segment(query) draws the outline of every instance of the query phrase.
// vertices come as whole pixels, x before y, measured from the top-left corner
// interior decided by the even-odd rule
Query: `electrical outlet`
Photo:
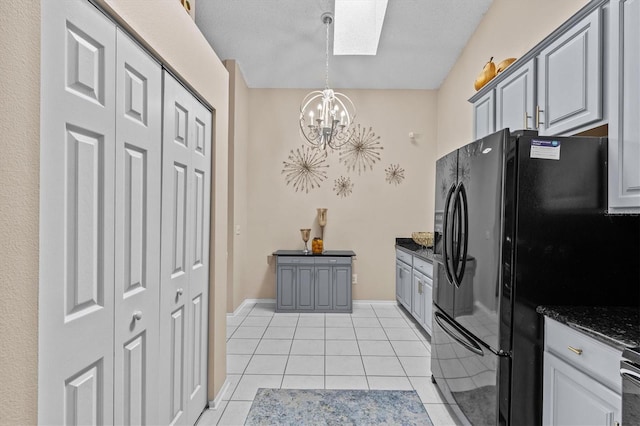
[[[358,277],[356,273],[355,273],[353,274],[352,275],[352,284],[357,284],[357,279]]]

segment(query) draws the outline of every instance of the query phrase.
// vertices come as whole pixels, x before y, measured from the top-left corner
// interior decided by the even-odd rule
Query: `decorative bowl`
[[[414,242],[421,245],[426,247],[430,247],[433,246],[433,239],[434,237],[433,232],[412,232],[412,238]]]

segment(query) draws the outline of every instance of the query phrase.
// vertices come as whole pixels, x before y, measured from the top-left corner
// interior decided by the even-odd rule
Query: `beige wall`
[[[358,274],[358,284],[353,286],[353,299],[374,299],[391,300],[395,298],[394,237],[409,236],[412,231],[432,230],[436,119],[436,92],[420,90],[359,90],[347,91],[358,109],[357,121],[367,128],[371,126],[382,142],[381,161],[361,174],[346,171],[346,167],[338,162],[338,153],[329,154],[328,176],[319,189],[296,193],[292,187],[287,185],[281,171],[290,151],[303,145],[297,122],[300,103],[308,90],[267,90],[251,89],[250,94],[250,118],[248,164],[248,248],[241,258],[246,278],[241,298],[275,298],[275,271],[273,263],[267,265],[267,257],[276,249],[303,249],[299,228],[313,228],[312,237],[319,234],[316,209],[320,207],[328,208],[328,223],[325,229],[325,249],[351,249],[358,253],[353,272]],[[399,163],[405,170],[406,178],[398,187],[385,182],[385,169],[392,163]],[[354,184],[352,196],[340,198],[333,192],[334,180],[341,176],[349,176]],[[417,134],[415,141],[409,141],[409,131]]]
[[[473,137],[473,114],[471,104],[467,101],[475,92],[473,85],[474,81],[486,62],[493,56],[496,63],[508,57],[520,57],[543,39],[582,7],[587,4],[589,0],[494,0],[491,6],[438,91],[438,157],[471,141]]]
[[[247,231],[247,174],[249,118],[249,90],[237,62],[233,60],[226,60],[225,64],[229,72],[230,96],[229,149],[229,237],[229,244],[227,302],[227,312],[233,312],[243,301],[242,295],[246,280],[246,269],[245,256],[248,238]]]
[[[37,414],[34,408],[37,400],[37,328],[38,324],[37,307],[38,298],[39,160],[40,49],[40,2],[31,2],[23,7],[16,7],[16,3],[0,1],[0,102],[0,197],[0,287],[2,294],[0,301],[0,424],[36,424]]]
[[[37,336],[39,189],[40,29],[40,1],[29,2],[28,7],[16,7],[14,3],[2,1],[0,7],[0,67],[2,77],[0,81],[0,127],[2,131],[0,165],[0,233],[3,237],[0,247],[0,287],[4,291],[0,303],[0,360],[0,402],[0,424],[35,424],[37,420]],[[228,74],[189,16],[182,10],[179,2],[172,0],[155,1],[152,8],[144,0],[96,0],[120,22],[130,29],[178,75],[182,78],[214,108],[214,141],[226,141],[228,117]],[[214,370],[210,371],[209,397],[213,398],[226,379],[226,335],[227,155],[227,143],[216,143],[215,152],[212,221],[212,293],[210,342]]]

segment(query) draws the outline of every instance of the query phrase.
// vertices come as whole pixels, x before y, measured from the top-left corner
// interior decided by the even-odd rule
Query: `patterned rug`
[[[245,425],[252,425],[420,425],[433,426],[423,404],[415,391],[378,390],[307,390],[285,389],[267,389],[259,388],[250,410]]]

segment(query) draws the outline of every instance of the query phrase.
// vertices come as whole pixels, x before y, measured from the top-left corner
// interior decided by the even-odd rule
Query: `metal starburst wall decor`
[[[291,150],[287,160],[283,162],[284,167],[281,173],[285,175],[285,180],[287,185],[291,184],[297,193],[299,191],[308,193],[310,189],[314,189],[320,187],[320,183],[324,181],[327,177],[327,173],[325,169],[330,165],[325,164],[327,156],[326,151],[308,147],[303,145],[302,147],[295,150]]]
[[[399,164],[392,164],[387,168],[385,169],[386,175],[386,181],[390,184],[395,184],[396,186],[401,183],[405,178],[404,174],[405,170],[401,168]]]
[[[380,137],[375,135],[370,126],[368,129],[359,125],[353,132],[349,142],[342,147],[339,153],[339,161],[347,166],[347,171],[353,171],[357,170],[359,174],[367,169],[372,170],[375,163],[380,160],[381,156],[380,152],[383,148],[380,142]]]
[[[334,190],[338,196],[343,198],[351,195],[354,185],[349,177],[342,176],[334,181]]]

